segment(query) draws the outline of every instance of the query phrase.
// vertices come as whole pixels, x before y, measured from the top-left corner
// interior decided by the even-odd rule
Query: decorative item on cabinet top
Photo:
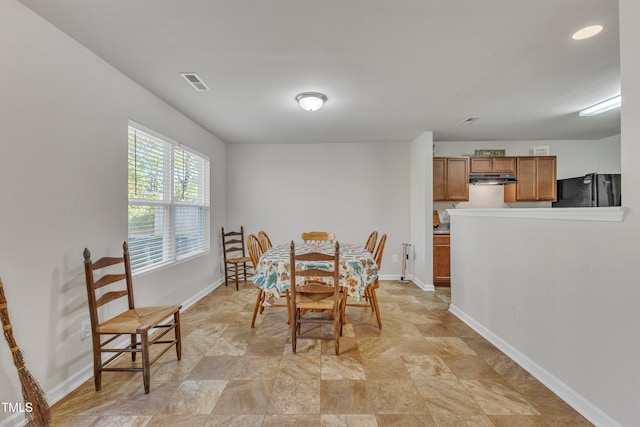
[[[507,150],[503,149],[476,149],[475,152],[475,157],[501,157],[505,156]]]

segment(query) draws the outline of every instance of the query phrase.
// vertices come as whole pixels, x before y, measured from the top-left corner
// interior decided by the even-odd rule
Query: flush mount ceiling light
[[[327,97],[320,93],[309,92],[305,92],[300,94],[296,96],[296,100],[297,100],[301,108],[306,111],[315,111],[320,109],[326,101]]]
[[[572,35],[573,40],[581,40],[589,38],[594,36],[601,32],[603,28],[603,26],[599,25],[593,25],[595,26],[590,26],[583,28]]]
[[[619,95],[612,98],[589,107],[580,111],[579,114],[581,116],[592,116],[600,114],[613,109],[621,107],[621,96]]]

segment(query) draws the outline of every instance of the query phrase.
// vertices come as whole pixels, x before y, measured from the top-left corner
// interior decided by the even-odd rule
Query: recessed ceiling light
[[[602,31],[603,27],[602,25],[593,25],[595,26],[590,26],[583,28],[572,35],[573,40],[581,40],[586,39],[592,37],[596,35]]]
[[[307,93],[302,93],[296,96],[296,100],[297,100],[301,108],[306,111],[315,111],[320,109],[323,105],[327,98],[324,94],[312,92],[305,92]]]

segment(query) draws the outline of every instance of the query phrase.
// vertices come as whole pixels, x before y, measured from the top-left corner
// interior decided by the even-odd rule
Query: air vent
[[[461,126],[465,127],[469,125],[478,120],[479,120],[479,117],[470,117],[466,119],[457,124],[457,126]]]
[[[193,86],[195,90],[200,91],[207,91],[211,90],[208,87],[197,74],[193,73],[180,73],[182,77],[184,77],[187,82]]]

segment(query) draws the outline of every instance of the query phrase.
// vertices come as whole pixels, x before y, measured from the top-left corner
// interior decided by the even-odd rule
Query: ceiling
[[[454,141],[597,139],[620,133],[620,110],[593,117],[578,117],[578,110],[620,93],[618,0],[276,0],[118,0],[98,1],[76,0],[20,0],[24,4],[154,94],[227,143],[408,142],[424,131],[434,131],[434,141]],[[308,91],[322,92],[329,100],[318,112],[305,112],[295,103],[296,94]],[[574,31],[591,24],[602,24],[605,30],[596,37],[578,42],[570,39]],[[183,72],[196,72],[212,90],[197,93],[179,74]],[[480,119],[466,127],[456,125],[470,116]]]

